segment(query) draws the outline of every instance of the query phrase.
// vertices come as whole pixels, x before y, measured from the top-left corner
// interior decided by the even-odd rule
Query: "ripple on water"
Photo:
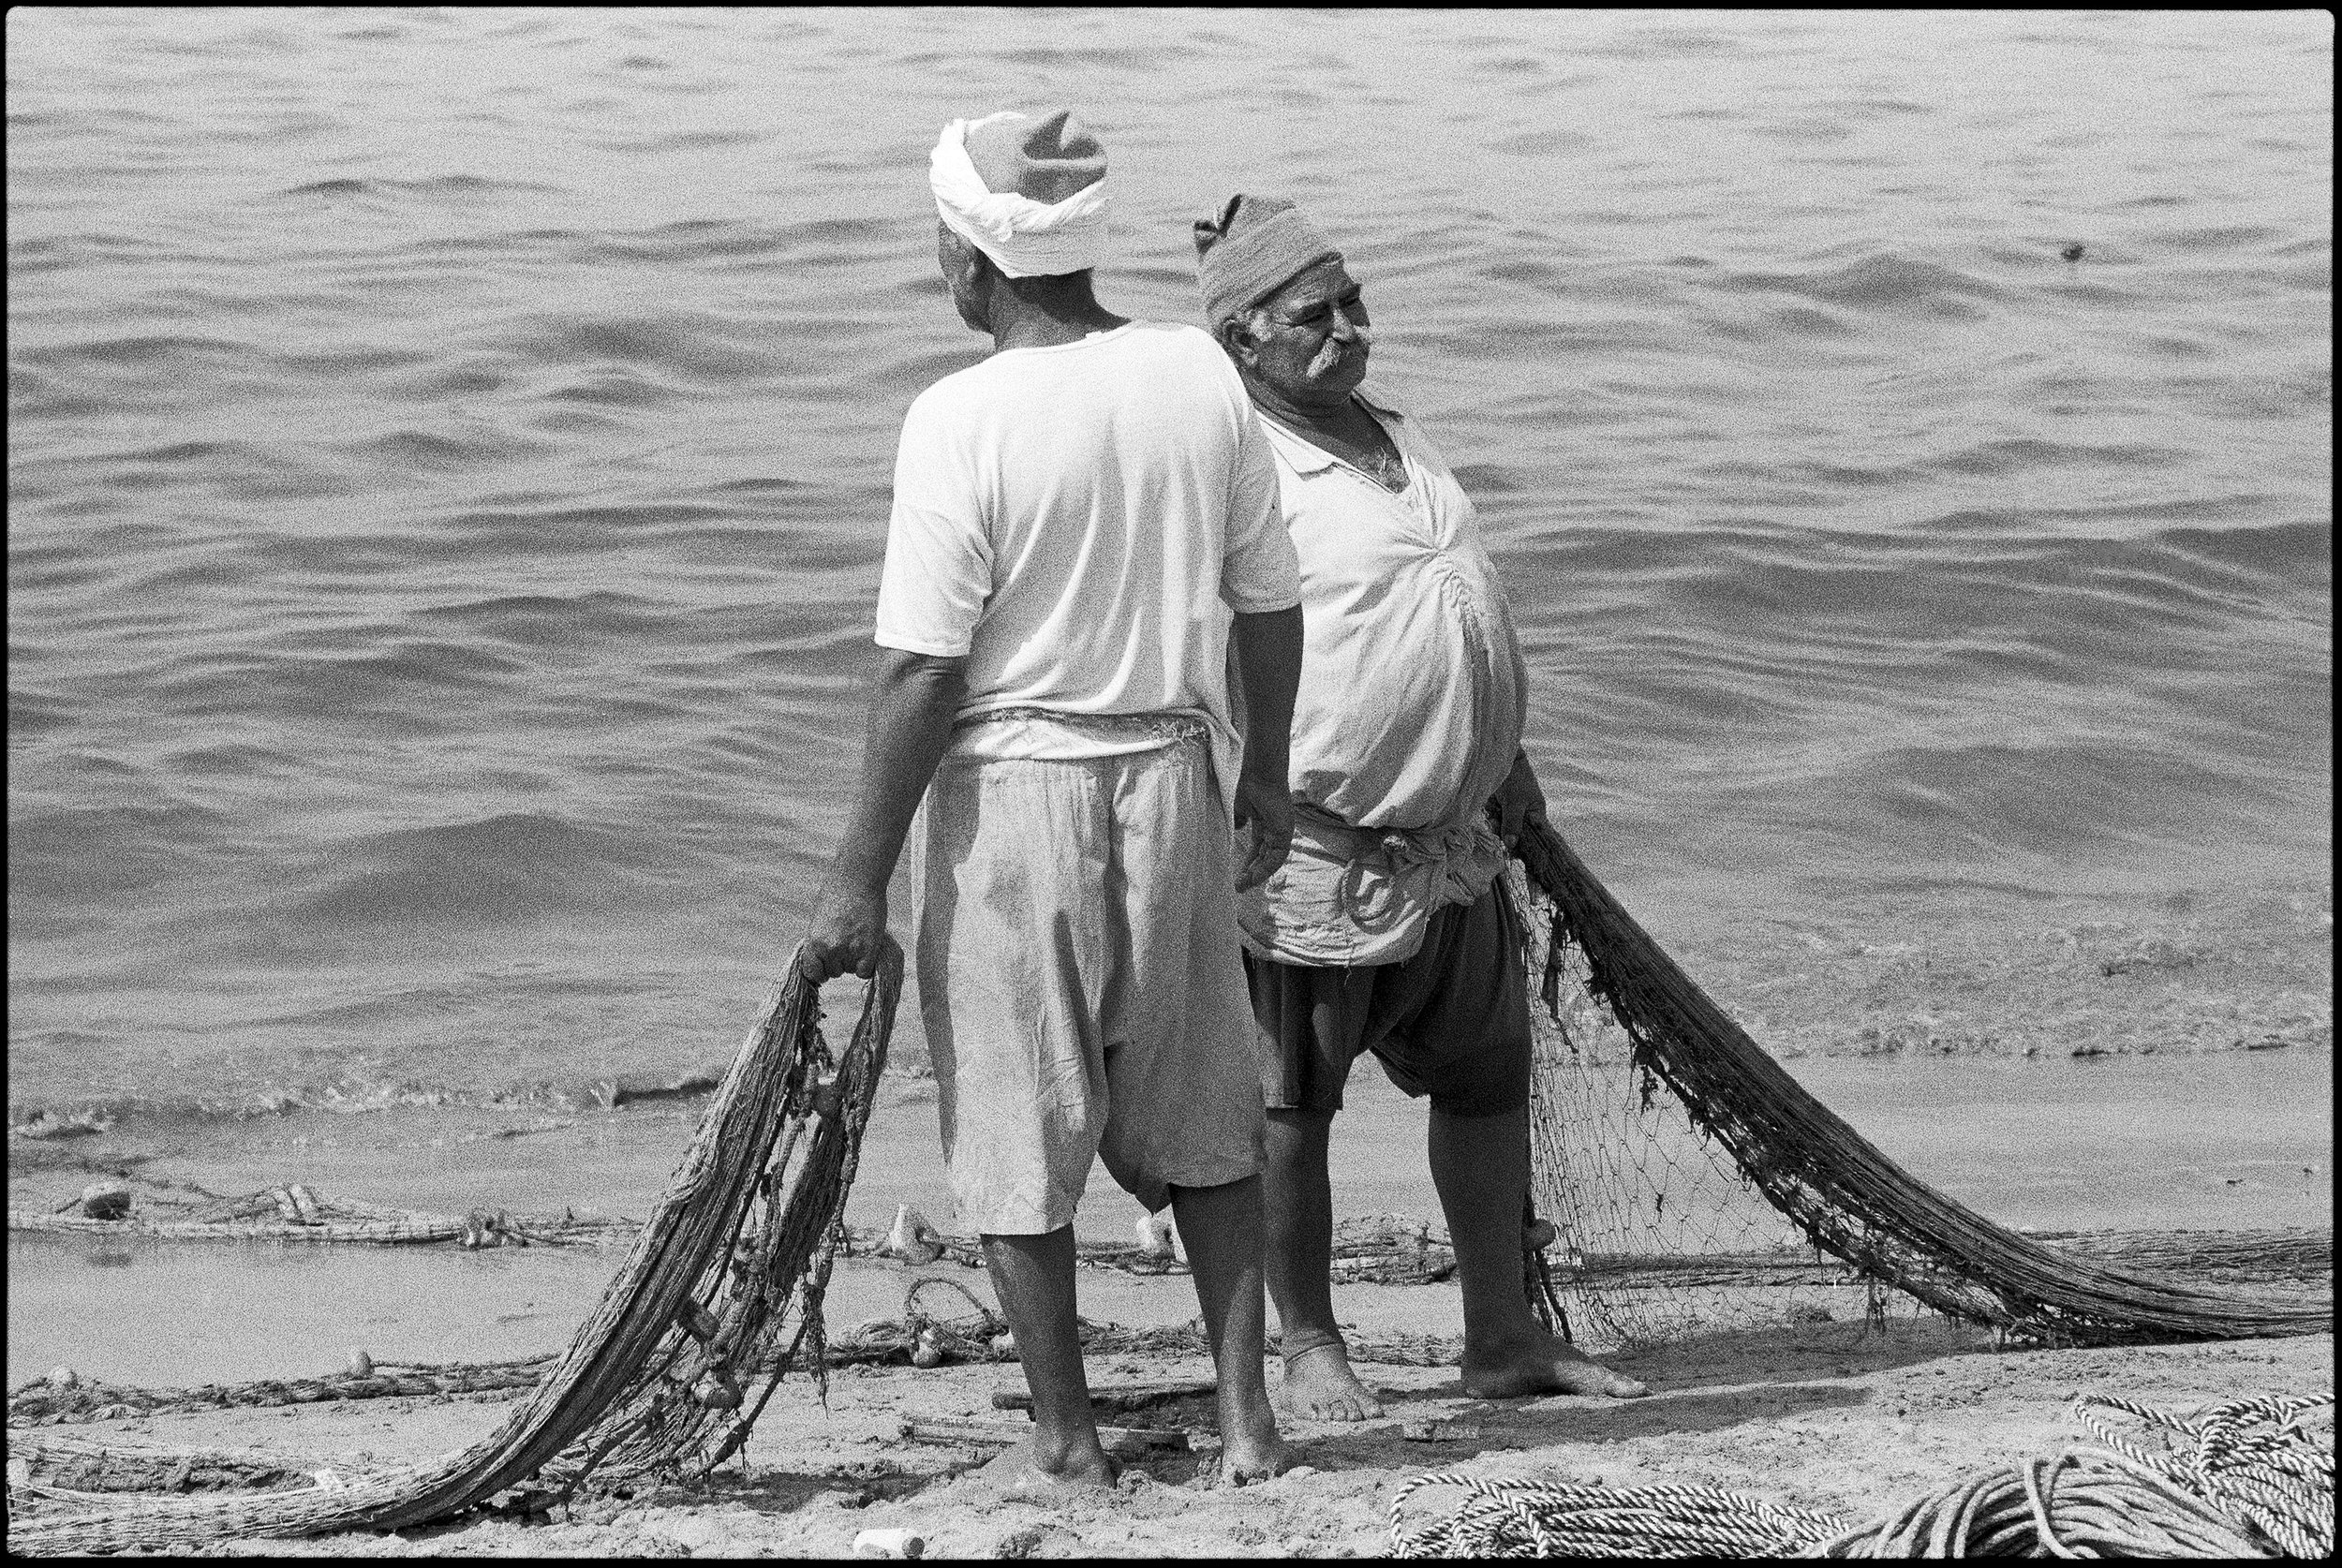
[[[781,371],[773,354],[758,351],[743,341],[746,325],[695,313],[670,312],[652,315],[585,318],[540,317],[506,333],[501,346],[519,357],[538,362],[591,368],[614,364],[634,366],[685,381],[734,385]]]
[[[594,645],[617,637],[650,640],[668,629],[673,608],[645,596],[600,589],[574,595],[519,594],[499,596],[456,603],[422,606],[414,613],[419,620],[448,623],[518,646],[542,650],[571,644]]]
[[[23,351],[22,362],[33,364],[68,366],[85,364],[146,371],[217,359],[250,357],[255,346],[243,342],[215,337],[176,334],[136,334],[56,344]]]
[[[286,915],[334,934],[405,925],[425,929],[528,921],[637,904],[648,891],[660,859],[623,834],[575,823],[550,813],[511,813],[364,836],[330,844],[314,866],[295,877],[296,894],[286,906]]]
[[[2054,441],[2034,437],[2008,437],[1973,444],[1935,460],[1932,466],[1938,470],[1970,476],[1994,477],[2063,467],[2116,465],[2132,469],[2152,469],[2167,467],[2185,461],[2185,454],[2172,448],[2145,443],[2101,444]]]
[[[1801,294],[1832,304],[1963,319],[1974,319],[1984,314],[1976,302],[2001,300],[2006,292],[1996,286],[1957,269],[1926,260],[1882,253],[1868,256],[1845,266],[1800,274],[1766,273],[1727,273],[1710,281],[1711,286],[1738,290],[1778,290]]]
[[[230,838],[235,824],[222,812],[191,806],[115,806],[12,815],[9,824],[9,880],[12,897],[62,901],[140,893],[173,877]],[[11,731],[15,730],[15,703],[11,701]]]

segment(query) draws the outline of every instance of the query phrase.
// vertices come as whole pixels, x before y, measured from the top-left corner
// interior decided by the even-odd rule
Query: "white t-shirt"
[[[1003,350],[933,385],[913,403],[902,427],[875,641],[899,650],[968,658],[962,721],[996,709],[1033,707],[1076,717],[1178,713],[1206,718],[1217,737],[1223,791],[1235,784],[1226,664],[1229,613],[1282,611],[1300,602],[1297,558],[1284,524],[1273,452],[1233,367],[1208,333],[1184,325],[1135,321],[1071,344]],[[1057,725],[962,727],[954,749],[993,755],[1099,755],[1162,743],[1071,740]]]

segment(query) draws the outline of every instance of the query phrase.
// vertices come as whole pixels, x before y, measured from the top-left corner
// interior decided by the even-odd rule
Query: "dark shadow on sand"
[[[1787,1325],[1698,1335],[1645,1349],[1596,1355],[1607,1366],[1649,1383],[1655,1394],[1690,1388],[1800,1383],[1825,1376],[1854,1376],[1890,1370],[1943,1358],[1993,1352],[1990,1330],[1933,1315],[1890,1319],[1883,1331],[1860,1321]]]
[[[1613,1442],[1639,1437],[1709,1432],[1818,1410],[1844,1409],[1867,1402],[1869,1391],[1837,1384],[1781,1383],[1719,1392],[1664,1392],[1632,1400],[1561,1396],[1479,1405],[1468,1412],[1451,1413],[1446,1420],[1480,1428],[1478,1438],[1439,1442],[1410,1442],[1388,1420],[1367,1423],[1355,1431],[1316,1427],[1296,1442],[1303,1461],[1324,1470],[1360,1469],[1438,1470],[1492,1450],[1519,1450],[1579,1440]]]
[[[927,1463],[916,1468],[879,1459],[821,1472],[762,1468],[746,1476],[729,1470],[697,1483],[628,1488],[624,1501],[629,1507],[651,1505],[678,1506],[721,1502],[768,1516],[793,1515],[827,1497],[848,1510],[879,1507],[918,1495],[932,1487],[956,1479],[988,1462],[999,1451],[955,1450],[938,1447],[917,1455]]]

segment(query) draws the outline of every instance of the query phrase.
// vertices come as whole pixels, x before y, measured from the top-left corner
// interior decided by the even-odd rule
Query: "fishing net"
[[[54,1555],[173,1547],[221,1536],[282,1536],[422,1524],[499,1499],[517,1511],[550,1505],[592,1477],[603,1485],[704,1472],[734,1453],[792,1364],[824,1376],[823,1295],[885,1055],[901,977],[901,953],[889,941],[846,1050],[834,1056],[821,1030],[818,994],[791,958],[783,983],[715,1093],[688,1152],[610,1285],[565,1354],[497,1432],[470,1448],[422,1464],[348,1481],[328,1477],[297,1488],[9,1517],[6,1541],[10,1553]]]
[[[1869,1287],[1861,1276],[1811,1243],[1711,1136],[1663,1078],[1636,1058],[1635,1040],[1593,993],[1585,952],[1554,925],[1555,907],[1516,860],[1507,878],[1528,936],[1534,1050],[1530,1123],[1533,1209],[1553,1222],[1559,1237],[1535,1259],[1543,1274],[1531,1294],[1582,1349],[1617,1350],[1759,1326],[1875,1317],[1913,1299]]]
[[[1875,1321],[1929,1308],[2025,1341],[2068,1344],[2175,1337],[2222,1338],[2324,1332],[2331,1324],[2331,1280],[2319,1298],[2201,1286],[2159,1270],[2154,1278],[1994,1225],[1904,1171],[1804,1090],[1690,980],[1549,827],[1535,823],[1520,838],[1510,878],[1528,934],[1527,967],[1538,1032],[1531,1113],[1532,1206],[1559,1235],[1526,1255],[1530,1293],[1553,1324],[1586,1345],[1616,1347],[1832,1317]]]

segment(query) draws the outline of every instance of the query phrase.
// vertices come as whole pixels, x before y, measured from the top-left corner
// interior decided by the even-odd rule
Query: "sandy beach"
[[[1003,1496],[972,1472],[995,1448],[906,1437],[907,1423],[1019,1423],[992,1398],[1023,1387],[1013,1365],[840,1368],[826,1399],[793,1377],[768,1407],[743,1457],[703,1485],[630,1497],[598,1496],[536,1518],[482,1516],[400,1533],[207,1546],[230,1554],[844,1556],[863,1530],[910,1529],[934,1556],[1369,1556],[1388,1550],[1389,1502],[1424,1472],[1710,1485],[1860,1520],[1978,1471],[2084,1442],[2068,1408],[2076,1394],[2110,1394],[2176,1412],[2266,1395],[2333,1392],[2332,1337],[2087,1349],[1995,1349],[1989,1334],[1908,1308],[1882,1334],[1840,1319],[1630,1351],[1610,1359],[1653,1387],[1649,1399],[1472,1400],[1450,1368],[1369,1364],[1364,1376],[1387,1395],[1385,1418],[1356,1426],[1290,1423],[1306,1471],[1241,1490],[1211,1484],[1209,1399],[1193,1396],[1108,1419],[1202,1436],[1190,1451],[1153,1451],[1115,1493],[1048,1504]],[[1786,921],[1687,943],[1722,998],[1744,1015],[1772,1008],[1767,1043],[1898,1161],[2008,1223],[2150,1229],[2331,1226],[2330,904],[2320,891],[2223,910],[2154,910],[2132,922],[1921,926],[1881,914],[1826,932]],[[616,1265],[623,1247],[482,1250],[169,1243],[17,1234],[11,1236],[10,1386],[65,1361],[88,1379],[156,1388],[322,1373],[358,1342],[384,1362],[425,1363],[541,1354],[560,1348]],[[227,1124],[120,1124],[82,1137],[9,1139],[11,1208],[48,1211],[99,1172],[120,1172],[152,1206],[190,1183],[223,1193],[300,1179],[332,1194],[418,1208],[645,1213],[699,1117],[690,1096],[591,1108],[533,1096],[501,1104],[291,1108]],[[11,1428],[11,1453],[48,1443],[266,1455],[297,1470],[360,1473],[468,1445],[510,1415],[510,1396],[430,1396],[248,1407]],[[849,1217],[872,1226],[907,1203],[951,1223],[934,1152],[933,1087],[914,1051],[884,1086]],[[1421,1107],[1360,1072],[1335,1174],[1339,1211],[1437,1213],[1420,1165]],[[1454,1335],[1461,1320],[1453,1284],[1338,1286],[1339,1310],[1366,1335]],[[898,1314],[912,1278],[949,1277],[988,1300],[981,1273],[858,1257],[840,1264],[829,1298],[832,1327]],[[1133,1326],[1181,1324],[1195,1309],[1188,1280],[1083,1270],[1084,1315]],[[1098,1395],[1209,1378],[1200,1357],[1093,1355]],[[1137,1207],[1099,1177],[1079,1225],[1086,1238],[1123,1239]],[[1950,1045],[1910,1041],[1910,1020],[1966,1011],[1968,1034]]]
[[[1389,1502],[1401,1485],[1428,1472],[1638,1485],[1701,1484],[1863,1520],[1960,1478],[2084,1442],[2068,1409],[2077,1393],[2112,1393],[2169,1411],[2276,1394],[2331,1393],[2335,1383],[2332,1336],[2248,1342],[1998,1353],[1974,1332],[1927,1319],[1877,1335],[1833,1324],[1801,1335],[1655,1350],[1618,1363],[1653,1386],[1649,1398],[1626,1402],[1564,1397],[1490,1403],[1466,1398],[1452,1369],[1373,1365],[1365,1376],[1386,1398],[1386,1418],[1355,1427],[1290,1423],[1305,1470],[1240,1490],[1216,1487],[1193,1454],[1133,1465],[1118,1492],[1049,1504],[1006,1496],[970,1471],[992,1450],[906,1441],[904,1422],[1017,1420],[991,1407],[992,1394],[1022,1385],[1011,1366],[867,1368],[834,1375],[825,1410],[809,1385],[792,1382],[768,1408],[744,1457],[704,1484],[627,1499],[602,1497],[531,1519],[483,1517],[392,1534],[226,1543],[207,1549],[228,1555],[663,1556],[846,1556],[863,1530],[909,1529],[934,1557],[1374,1556],[1388,1551]],[[58,1432],[111,1446],[239,1450],[348,1472],[429,1457],[484,1436],[511,1409],[501,1400],[437,1397],[160,1416],[10,1435],[14,1444]],[[1202,1359],[1102,1357],[1093,1367],[1094,1391],[1209,1377]],[[1405,1292],[1421,1329],[1438,1332],[1455,1321],[1452,1292],[1428,1287]],[[1149,1416],[1166,1426],[1208,1424],[1208,1400],[1197,1398]],[[1435,1422],[1457,1441],[1412,1442],[1404,1430]]]

